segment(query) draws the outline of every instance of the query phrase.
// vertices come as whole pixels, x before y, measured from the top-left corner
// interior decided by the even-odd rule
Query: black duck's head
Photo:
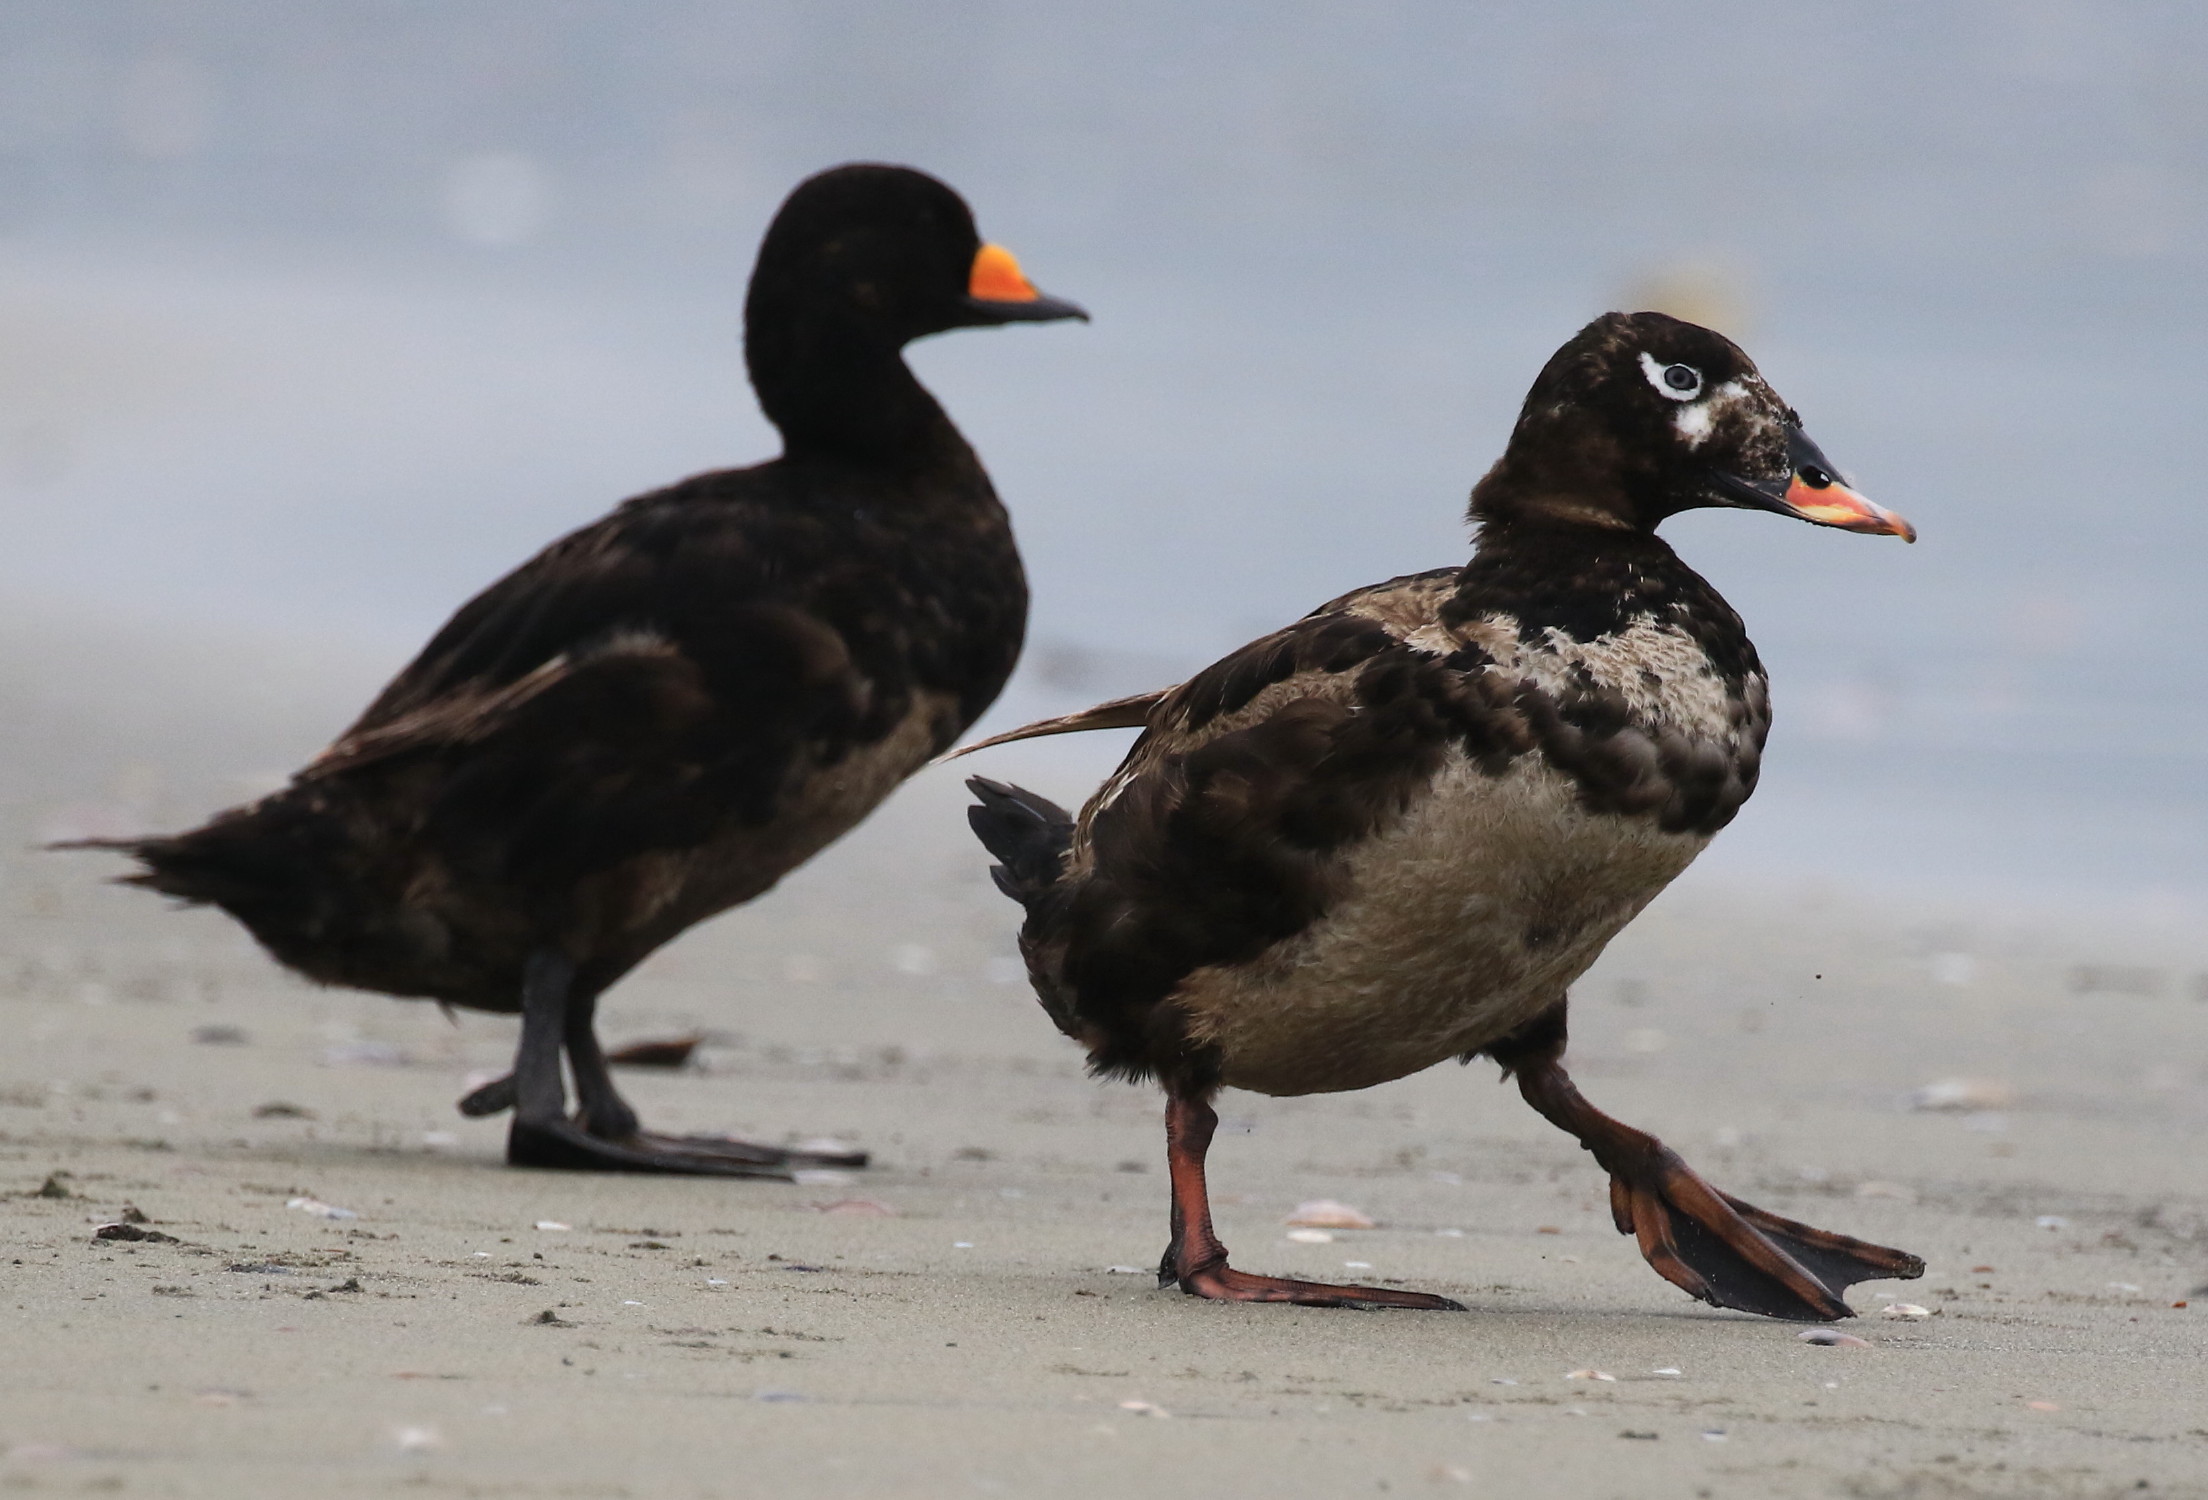
[[[798,338],[855,339],[892,350],[916,338],[957,328],[1087,317],[1074,303],[1042,295],[1024,277],[1010,252],[980,240],[969,206],[948,185],[908,167],[853,163],[820,173],[801,183],[782,205],[764,238],[746,301],[747,336],[755,339],[787,330]]]
[[[1850,489],[1741,349],[1716,332],[1657,312],[1603,314],[1550,358],[1529,393],[1504,457],[1473,490],[1473,518],[1486,522],[1543,521],[1646,530],[1679,511],[1704,507],[1755,508],[1838,528],[1916,539],[1913,526]]]

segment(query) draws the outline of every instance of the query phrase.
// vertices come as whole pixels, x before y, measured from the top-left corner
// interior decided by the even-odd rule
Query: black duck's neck
[[[971,452],[941,407],[911,373],[898,346],[876,330],[829,322],[802,323],[754,316],[747,319],[746,358],[750,376],[764,412],[784,437],[786,455],[793,458],[828,458],[902,471],[972,463]]]

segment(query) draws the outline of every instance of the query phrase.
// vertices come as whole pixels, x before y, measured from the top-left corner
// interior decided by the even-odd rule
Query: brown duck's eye
[[[1644,350],[1639,355],[1639,363],[1645,377],[1658,394],[1671,401],[1686,402],[1693,400],[1701,393],[1704,381],[1702,373],[1692,366],[1677,363],[1665,365]]]
[[[1799,479],[1809,488],[1820,489],[1830,487],[1834,482],[1833,476],[1819,466],[1812,464],[1803,466],[1798,472]]]

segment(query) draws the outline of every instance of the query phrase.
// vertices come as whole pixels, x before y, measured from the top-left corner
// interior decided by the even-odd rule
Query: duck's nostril
[[[1798,470],[1798,476],[1803,484],[1813,489],[1829,488],[1834,482],[1832,475],[1817,465],[1805,465]]]

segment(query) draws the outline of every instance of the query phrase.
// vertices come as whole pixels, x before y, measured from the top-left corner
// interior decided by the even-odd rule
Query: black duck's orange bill
[[[1041,293],[1024,275],[1015,256],[1001,245],[983,244],[976,253],[970,268],[966,302],[976,321],[987,324],[1050,321],[1069,318],[1087,321],[1088,314],[1075,303]]]
[[[977,300],[1000,302],[1033,302],[1042,295],[1025,277],[1014,254],[1000,245],[990,243],[980,246],[971,267],[968,294]]]

